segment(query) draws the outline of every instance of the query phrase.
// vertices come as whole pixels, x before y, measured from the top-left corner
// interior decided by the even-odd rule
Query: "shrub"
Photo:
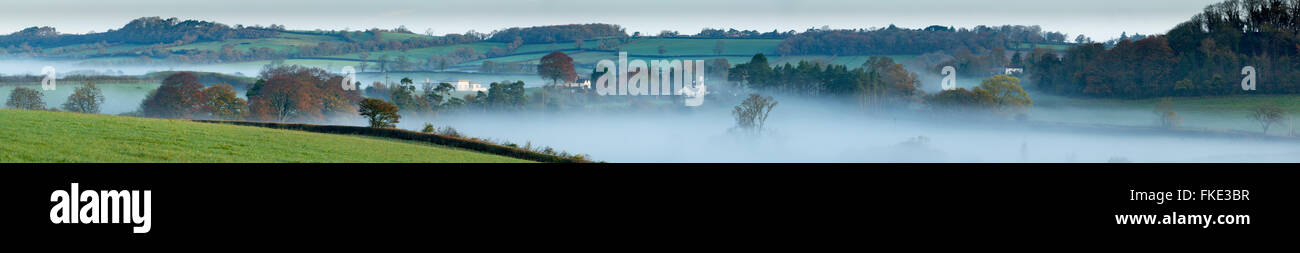
[[[425,125],[424,126],[421,131],[423,133],[435,133],[436,131],[436,129],[433,124],[427,122],[423,124]]]

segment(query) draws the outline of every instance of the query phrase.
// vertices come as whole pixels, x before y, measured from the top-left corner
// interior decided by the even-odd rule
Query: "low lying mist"
[[[760,137],[729,130],[733,125],[730,109],[717,106],[686,112],[606,113],[492,114],[470,113],[440,116],[437,120],[427,117],[403,117],[400,128],[418,130],[427,121],[439,126],[452,126],[465,135],[536,146],[548,146],[564,151],[590,154],[593,159],[612,162],[1300,162],[1300,146],[1293,142],[1233,139],[1168,135],[1149,136],[1120,132],[1108,133],[1047,130],[1012,124],[963,123],[956,121],[895,117],[884,115],[867,116],[855,109],[832,103],[779,97],[780,104],[771,113],[766,130]]]

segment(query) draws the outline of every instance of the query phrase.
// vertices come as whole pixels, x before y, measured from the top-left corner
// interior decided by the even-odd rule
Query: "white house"
[[[577,78],[575,81],[571,82],[566,82],[565,84],[561,85],[561,87],[570,88],[575,88],[590,89],[591,87],[591,81],[587,79],[583,78]]]
[[[481,83],[476,82],[472,82],[468,80],[453,80],[451,81],[447,81],[455,86],[456,91],[469,91],[467,92],[487,91],[487,88],[483,87]]]
[[[1017,75],[1023,73],[1023,68],[1017,67],[1007,67],[1009,68],[1005,68],[1004,73],[1006,75]]]

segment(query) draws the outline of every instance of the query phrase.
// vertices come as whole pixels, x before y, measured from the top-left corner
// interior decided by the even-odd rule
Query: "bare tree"
[[[1279,123],[1283,120],[1285,113],[1281,107],[1271,104],[1266,104],[1255,107],[1251,114],[1251,118],[1255,120],[1262,127],[1264,134],[1267,134],[1270,127],[1275,124]]]
[[[770,112],[778,103],[773,97],[764,97],[756,93],[753,93],[739,105],[734,108],[733,113],[738,128],[753,132],[758,132],[762,130]]]

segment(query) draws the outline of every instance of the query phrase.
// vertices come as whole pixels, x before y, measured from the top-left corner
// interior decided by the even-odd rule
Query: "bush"
[[[433,124],[425,122],[424,125],[423,129],[420,131],[423,133],[435,133],[436,131],[436,129]]]
[[[449,127],[445,127],[438,130],[437,133],[438,134],[451,137],[462,137],[464,136],[455,129],[455,128],[448,126]]]

